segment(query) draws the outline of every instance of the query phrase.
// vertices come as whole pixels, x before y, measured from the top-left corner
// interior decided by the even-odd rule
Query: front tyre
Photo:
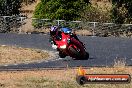
[[[59,51],[59,57],[61,58],[65,58],[66,56],[63,52]]]

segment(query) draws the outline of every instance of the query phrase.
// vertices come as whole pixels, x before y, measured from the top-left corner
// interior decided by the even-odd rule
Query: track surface
[[[72,67],[76,67],[81,65],[82,66],[112,66],[114,63],[115,59],[119,59],[123,58],[126,62],[126,65],[132,65],[132,39],[127,38],[123,38],[105,37],[95,37],[79,36],[79,39],[83,42],[84,42],[88,52],[89,52],[90,56],[91,57],[87,60],[82,60],[84,61],[78,60],[73,60],[69,57],[65,58],[65,60],[63,59],[54,58],[54,60],[46,61],[42,62],[38,62],[26,64],[10,65],[0,66],[0,70],[9,69],[27,69],[44,68],[49,68],[53,67],[54,68],[61,67],[65,67],[67,66]],[[14,45],[24,47],[33,48],[44,49],[48,50],[53,51],[49,42],[48,41],[49,36],[47,35],[43,35],[33,34],[29,35],[21,34],[0,34],[0,44],[3,45]]]

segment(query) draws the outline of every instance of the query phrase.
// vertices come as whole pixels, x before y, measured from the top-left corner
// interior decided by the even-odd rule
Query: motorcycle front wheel
[[[61,58],[65,58],[67,56],[61,51],[59,51],[59,57]]]

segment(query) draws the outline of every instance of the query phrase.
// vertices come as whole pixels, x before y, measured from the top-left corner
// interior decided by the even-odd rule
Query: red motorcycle
[[[85,46],[69,34],[68,33],[64,33],[62,32],[61,34],[56,36],[54,39],[55,42],[57,46],[57,50],[59,51],[59,56],[62,58],[66,58],[64,57],[69,56],[73,58],[73,59],[80,60],[85,60],[89,58],[89,52],[88,54],[85,50]]]

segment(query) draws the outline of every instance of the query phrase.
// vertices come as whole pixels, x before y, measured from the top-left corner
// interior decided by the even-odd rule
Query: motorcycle
[[[76,60],[87,60],[89,57],[89,53],[84,50],[86,49],[85,46],[76,39],[69,34],[68,33],[64,33],[62,32],[61,34],[56,36],[54,39],[55,42],[57,46],[57,50],[59,51],[59,56],[62,58],[66,58],[64,57],[69,56]]]

